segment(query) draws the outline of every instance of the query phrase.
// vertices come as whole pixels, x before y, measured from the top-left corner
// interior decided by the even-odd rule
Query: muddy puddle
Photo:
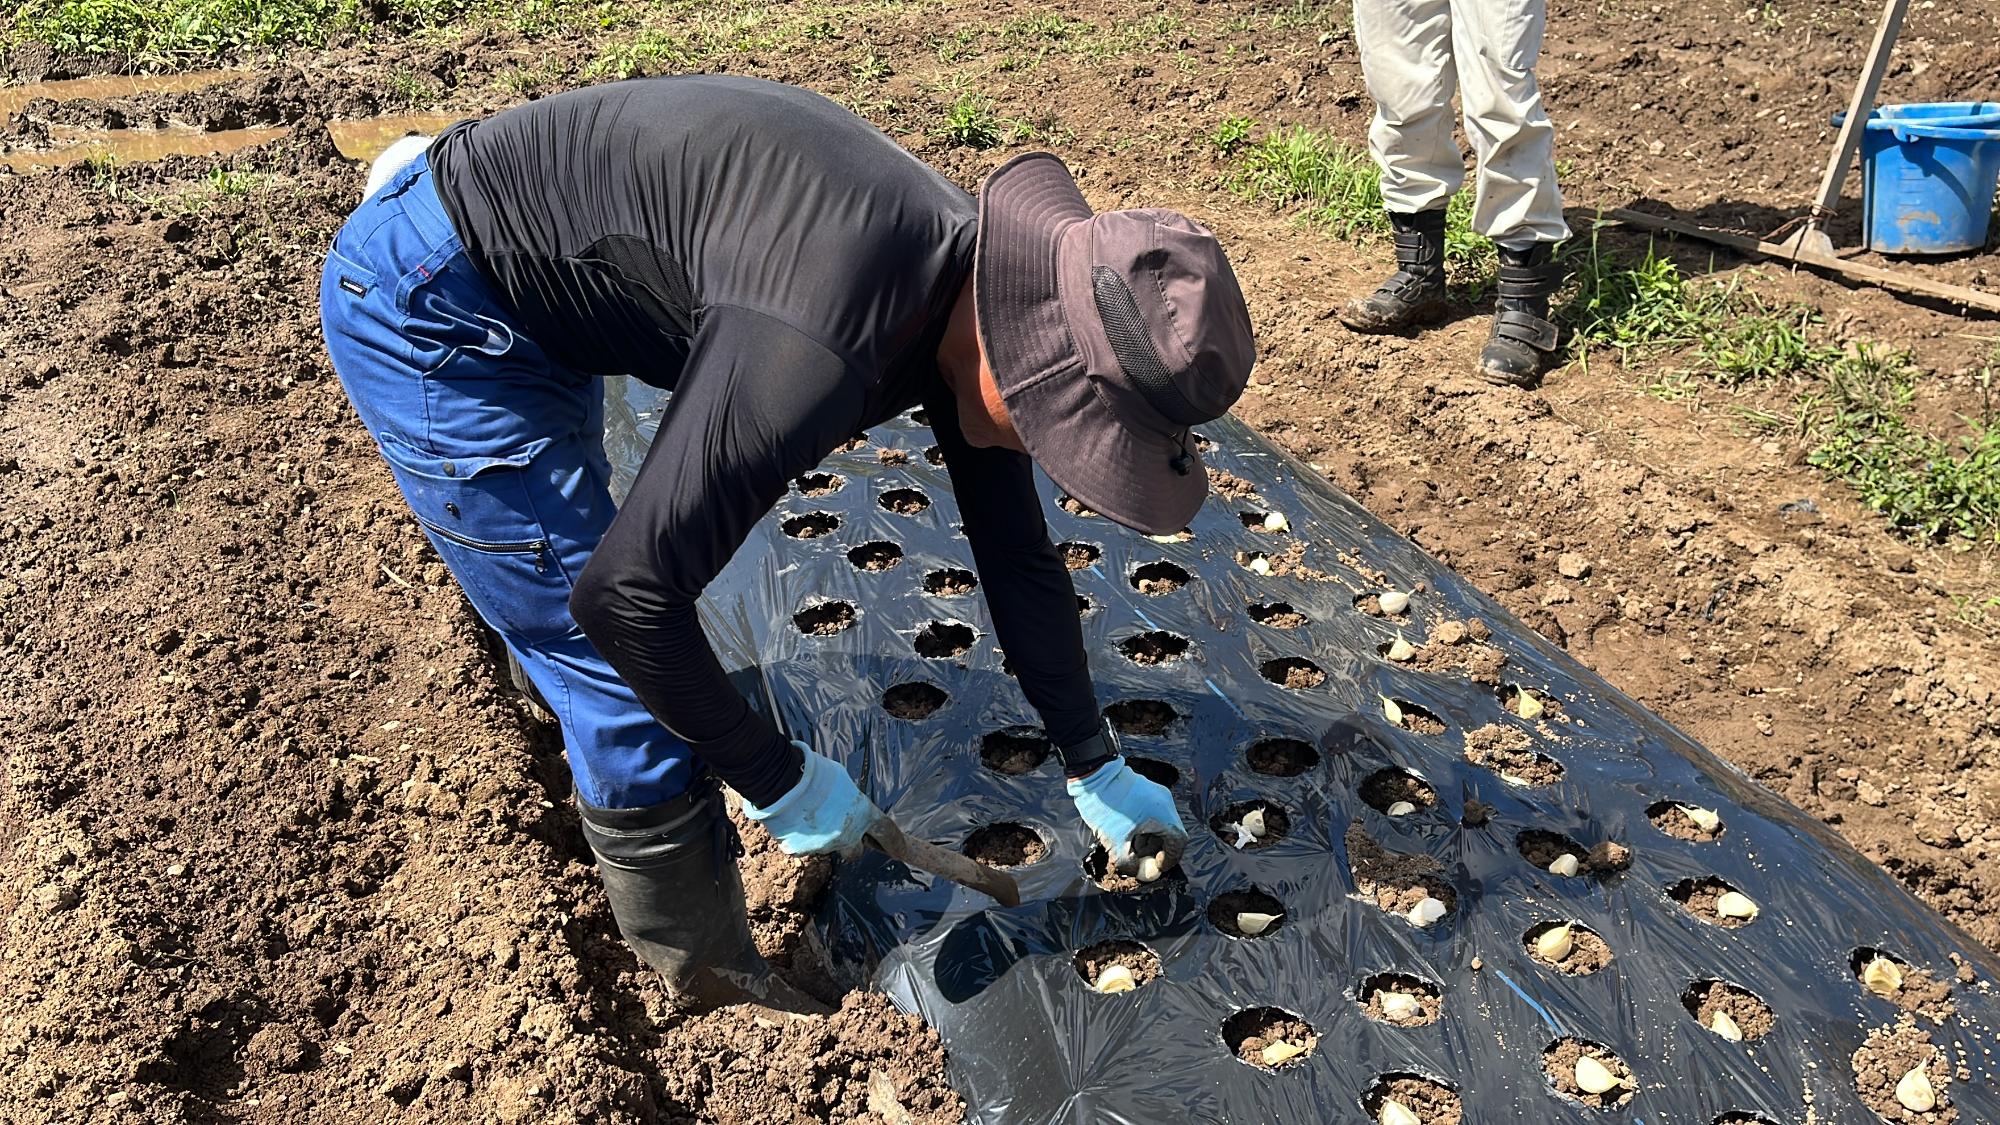
[[[157,75],[109,75],[0,87],[0,118],[16,113],[29,102],[43,97],[57,101],[125,98],[151,93],[181,93],[247,76],[247,71],[203,70]]]

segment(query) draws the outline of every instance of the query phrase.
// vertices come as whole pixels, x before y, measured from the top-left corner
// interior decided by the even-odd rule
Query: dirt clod
[[[1073,571],[1087,569],[1096,563],[1101,556],[1102,548],[1094,544],[1079,542],[1066,542],[1059,546],[1067,568]]]
[[[1442,866],[1433,857],[1418,853],[1393,853],[1384,848],[1356,822],[1350,825],[1345,836],[1345,846],[1357,889],[1363,895],[1372,898],[1379,908],[1390,914],[1405,916],[1428,897],[1444,903],[1448,913],[1456,904],[1456,890],[1444,879]]]
[[[1218,494],[1233,500],[1249,499],[1255,496],[1255,488],[1252,483],[1242,478],[1223,470],[1211,468],[1209,472],[1210,487]]]
[[[1475,764],[1494,771],[1511,783],[1528,786],[1550,785],[1562,780],[1563,768],[1559,762],[1534,750],[1532,737],[1518,728],[1495,723],[1468,732],[1465,741],[1465,757]]]

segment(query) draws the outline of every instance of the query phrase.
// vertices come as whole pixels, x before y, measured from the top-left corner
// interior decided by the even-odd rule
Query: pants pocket
[[[567,606],[572,582],[532,503],[530,484],[532,453],[505,456],[445,458],[426,454],[385,435],[378,444],[417,520],[481,617],[507,639],[525,648],[567,635],[576,628]]]

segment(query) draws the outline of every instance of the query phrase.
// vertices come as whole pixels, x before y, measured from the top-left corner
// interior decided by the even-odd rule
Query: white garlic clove
[[[1720,916],[1727,918],[1739,918],[1747,921],[1756,919],[1760,908],[1750,899],[1738,891],[1728,891],[1720,895],[1715,902],[1715,912]]]
[[[1377,601],[1378,607],[1383,614],[1393,616],[1403,613],[1408,607],[1410,599],[1409,594],[1399,591],[1389,591],[1378,595]]]
[[[1258,838],[1243,825],[1238,823],[1229,826],[1234,834],[1233,846],[1239,849],[1243,849]]]
[[[1417,651],[1416,647],[1399,635],[1387,650],[1387,657],[1390,661],[1400,663],[1409,661],[1413,659]]]
[[[1444,917],[1448,909],[1440,899],[1427,896],[1408,911],[1406,916],[1411,923],[1420,927],[1429,925]]]
[[[1869,961],[1862,971],[1861,978],[1864,985],[1870,992],[1883,997],[1892,997],[1903,987],[1904,975],[1901,967],[1889,958],[1878,955]]]
[[[1261,575],[1269,575],[1271,571],[1271,565],[1267,558],[1258,557],[1250,560],[1247,567],[1254,573]]]
[[[1266,514],[1263,519],[1262,526],[1265,531],[1274,532],[1281,532],[1287,530],[1290,525],[1287,517],[1281,512],[1274,511]]]
[[[1565,924],[1546,931],[1535,939],[1536,953],[1545,960],[1552,962],[1561,962],[1570,954],[1574,946],[1574,936],[1572,926]]]
[[[1105,968],[1098,977],[1094,985],[1095,990],[1101,993],[1121,993],[1133,991],[1137,986],[1136,978],[1130,969],[1123,965],[1114,964]]]
[[[1404,713],[1399,705],[1392,699],[1384,696],[1381,697],[1383,714],[1390,723],[1402,727],[1404,720]]]
[[[1261,1061],[1268,1067],[1275,1067],[1304,1052],[1306,1047],[1281,1039],[1265,1046],[1260,1053]]]
[[[1282,915],[1257,912],[1239,912],[1235,918],[1235,924],[1238,931],[1245,936],[1256,936],[1266,932]]]
[[[1580,871],[1580,863],[1576,856],[1570,853],[1563,853],[1549,864],[1547,870],[1552,874],[1564,877],[1572,877],[1578,875]]]
[[[1422,1012],[1421,1003],[1413,994],[1397,991],[1380,991],[1376,997],[1385,1016],[1393,1020],[1420,1018]]]
[[[1588,1055],[1578,1057],[1575,1067],[1575,1081],[1579,1088],[1591,1094],[1602,1094],[1619,1087],[1623,1084],[1612,1071],[1598,1060]]]
[[[1530,692],[1524,689],[1518,689],[1516,703],[1516,714],[1522,719],[1531,721],[1540,717],[1544,712],[1545,708],[1543,703]]]
[[[1731,1042],[1741,1042],[1745,1035],[1735,1020],[1726,1011],[1716,1011],[1708,1026],[1713,1033]]]
[[[1934,1088],[1924,1065],[1918,1065],[1902,1076],[1895,1088],[1895,1097],[1902,1106],[1914,1112],[1928,1112],[1935,1108],[1937,1102]]]
[[[1137,876],[1140,881],[1148,883],[1157,881],[1163,873],[1163,857],[1158,855],[1144,857],[1138,866]]]
[[[1379,1110],[1377,1119],[1378,1125],[1421,1125],[1420,1119],[1407,1106],[1392,1098],[1384,1100]]]
[[[1389,806],[1385,811],[1386,815],[1393,817],[1398,817],[1408,815],[1416,811],[1416,807],[1413,803],[1406,801],[1397,801]]]
[[[1255,838],[1262,838],[1267,832],[1265,809],[1257,808],[1245,813],[1240,819],[1239,824]]]
[[[1719,830],[1721,823],[1719,815],[1713,810],[1695,806],[1681,805],[1682,810],[1698,829],[1705,833],[1713,834]]]
[[[1173,544],[1179,541],[1178,536],[1174,535],[1148,535],[1146,538],[1156,543],[1165,544]]]

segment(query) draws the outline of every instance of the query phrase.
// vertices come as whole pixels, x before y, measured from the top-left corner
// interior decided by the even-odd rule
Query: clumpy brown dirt
[[[976,830],[967,838],[963,853],[981,863],[997,867],[1018,867],[1038,862],[1047,856],[1047,844],[1036,831],[1024,825],[1009,823],[986,825]]]
[[[1863,1046],[1856,1051],[1852,1063],[1857,1090],[1865,1104],[1887,1121],[1915,1125],[1950,1125],[1958,1120],[1958,1112],[1949,1099],[1948,1085],[1954,1077],[1951,1062],[1907,1014],[1895,1025],[1872,1030]],[[1921,1112],[1906,1108],[1895,1096],[1896,1085],[1913,1069],[1923,1067],[1933,1089],[1936,1104],[1931,1110]]]
[[[1073,571],[1086,569],[1095,564],[1102,554],[1101,548],[1093,544],[1078,542],[1067,542],[1059,546],[1067,568]]]
[[[884,710],[893,717],[909,721],[918,721],[929,718],[949,700],[949,694],[932,684],[920,682],[911,682],[893,685],[884,692],[882,702]]]
[[[1710,1028],[1718,1012],[1725,1013],[1735,1024],[1745,1042],[1753,1041],[1768,1033],[1775,1024],[1775,1017],[1770,1007],[1748,990],[1720,981],[1699,981],[1682,995],[1682,1004],[1704,1028]]]
[[[1264,678],[1285,688],[1296,690],[1316,687],[1325,682],[1326,676],[1323,670],[1311,661],[1300,657],[1288,657],[1266,661],[1259,669]]]
[[[1255,497],[1255,488],[1252,483],[1227,471],[1210,467],[1208,473],[1210,486],[1213,491],[1220,495],[1233,500],[1249,499]]]
[[[886,541],[874,541],[853,548],[848,553],[849,561],[860,570],[878,572],[894,569],[902,561],[904,553],[900,546]]]
[[[1461,621],[1444,622],[1433,628],[1423,644],[1418,645],[1405,666],[1428,673],[1460,675],[1482,684],[1497,685],[1507,660],[1505,653],[1487,642],[1491,636],[1490,630],[1477,618]]]
[[[1159,977],[1161,970],[1160,958],[1153,950],[1136,941],[1117,939],[1098,943],[1079,951],[1073,962],[1082,980],[1094,989],[1106,969],[1114,965],[1122,966],[1131,972],[1136,987],[1142,987]]]
[[[902,488],[889,490],[882,495],[879,502],[884,509],[900,515],[910,516],[922,513],[930,507],[931,503],[930,499],[920,491],[915,489]]]
[[[935,466],[944,466],[944,456],[940,446],[933,445],[926,448],[923,452],[923,457],[928,464]]]
[[[1523,688],[1514,684],[1505,684],[1498,689],[1497,696],[1502,706],[1511,714],[1519,715],[1521,709]],[[1565,711],[1560,700],[1545,692],[1531,690],[1534,697],[1542,706],[1543,710],[1538,720],[1562,719]]]
[[[887,466],[905,465],[910,461],[910,454],[906,449],[885,447],[878,450],[877,459],[880,464]]]
[[[1363,1007],[1371,1019],[1401,1027],[1423,1026],[1435,1022],[1441,1015],[1443,1008],[1442,996],[1436,986],[1425,980],[1404,974],[1386,973],[1373,976],[1362,982],[1358,993],[1364,1000]],[[1403,993],[1414,998],[1418,1005],[1417,1011],[1405,1014],[1399,1007],[1398,1013],[1392,1016],[1382,1005],[1383,992]]]
[[[1385,849],[1358,824],[1350,824],[1345,837],[1345,845],[1358,892],[1374,900],[1379,908],[1391,914],[1403,915],[1427,897],[1440,900],[1447,908],[1446,920],[1456,901],[1456,890],[1444,879],[1442,866],[1431,856],[1415,853],[1394,853]]]
[[[1951,999],[1952,987],[1949,982],[1939,979],[1927,969],[1909,964],[1898,957],[1878,950],[1864,948],[1855,952],[1850,963],[1857,982],[1866,996],[1891,1003],[1904,1011],[1921,1016],[1935,1023],[1942,1023],[1955,1013],[1955,1005]],[[1901,986],[1885,997],[1866,987],[1861,975],[1866,965],[1878,955],[1888,956],[1903,971]]]
[[[822,497],[836,493],[845,486],[845,478],[839,474],[827,472],[816,472],[803,475],[794,481],[794,485],[802,495],[809,497]]]
[[[1256,887],[1223,893],[1212,900],[1206,911],[1207,916],[1216,929],[1228,936],[1246,940],[1255,940],[1275,935],[1286,923],[1283,904],[1275,897]],[[1237,922],[1237,916],[1244,913],[1270,914],[1277,917],[1263,931],[1254,935],[1243,933]]]
[[[1632,849],[1615,841],[1601,841],[1591,847],[1583,862],[1583,870],[1602,875],[1610,875],[1629,869],[1632,858]]]
[[[1270,603],[1253,603],[1245,610],[1252,620],[1259,624],[1278,629],[1290,629],[1301,628],[1309,624],[1309,618],[1286,602],[1272,602]]]
[[[1517,852],[1531,865],[1545,870],[1562,855],[1571,855],[1578,861],[1580,869],[1588,854],[1586,849],[1568,837],[1542,830],[1525,830],[1516,837]]]
[[[1310,581],[1324,582],[1333,580],[1333,575],[1304,563],[1306,544],[1294,542],[1283,550],[1274,553],[1260,550],[1237,552],[1235,557],[1239,565],[1249,570],[1252,560],[1262,559],[1269,566],[1268,575],[1276,577],[1294,577]]]
[[[1142,565],[1133,572],[1131,579],[1132,586],[1141,593],[1150,596],[1158,596],[1177,591],[1192,581],[1192,577],[1186,569],[1169,562],[1158,561]]]
[[[1718,822],[1713,832],[1696,823],[1680,803],[1663,801],[1650,806],[1647,811],[1649,819],[1662,833],[1677,839],[1694,843],[1711,842],[1719,838],[1727,829],[1726,823]]]
[[[831,636],[843,631],[852,625],[857,618],[857,611],[853,605],[845,602],[832,601],[817,604],[795,613],[793,619],[796,627],[803,633],[815,636]]]
[[[1131,662],[1144,666],[1152,666],[1175,662],[1183,658],[1191,645],[1186,638],[1162,631],[1148,631],[1128,638],[1120,643],[1120,650]]]
[[[982,738],[980,757],[986,768],[1010,776],[1026,774],[1038,768],[1052,753],[1052,745],[1040,730],[1033,728],[1011,728],[989,733]]]
[[[1095,518],[1098,514],[1075,498],[1064,494],[1058,501],[1058,507],[1066,513],[1079,518]]]
[[[1563,768],[1559,762],[1533,749],[1533,737],[1518,727],[1496,723],[1483,726],[1466,734],[1464,754],[1469,761],[1500,774],[1504,779],[1531,786],[1554,784],[1562,778]]]
[[[1710,876],[1697,880],[1685,880],[1669,888],[1669,896],[1697,917],[1709,923],[1732,929],[1750,925],[1759,918],[1726,917],[1717,913],[1716,904],[1722,895],[1734,889],[1718,877]]]
[[[1246,762],[1254,772],[1269,776],[1288,777],[1300,775],[1317,766],[1320,760],[1319,752],[1308,743],[1296,739],[1272,738],[1261,740],[1251,745],[1246,752]]]
[[[1264,1069],[1280,1069],[1301,1062],[1310,1056],[1317,1043],[1317,1036],[1310,1024],[1295,1016],[1276,1008],[1254,1008],[1240,1011],[1225,1020],[1222,1028],[1225,1044],[1244,1061]],[[1280,1062],[1274,1067],[1262,1061],[1265,1048],[1281,1041],[1287,1042],[1305,1049]]]
[[[1382,769],[1368,776],[1359,787],[1358,793],[1363,802],[1384,813],[1397,804],[1407,802],[1420,811],[1432,807],[1436,801],[1436,793],[1433,787],[1418,777],[1398,769]]]
[[[1400,713],[1400,727],[1414,733],[1424,735],[1439,735],[1445,733],[1448,729],[1447,725],[1437,716],[1429,710],[1407,700],[1400,699],[1392,701]]]
[[[1634,1097],[1633,1075],[1627,1065],[1607,1048],[1572,1038],[1565,1038],[1557,1041],[1545,1050],[1543,1057],[1544,1068],[1555,1088],[1565,1096],[1593,1108],[1606,1108],[1625,1104]],[[1575,1077],[1575,1067],[1578,1059],[1587,1055],[1606,1067],[1622,1083],[1602,1093],[1590,1093],[1578,1086]]]
[[[1578,924],[1571,923],[1571,948],[1560,960],[1550,960],[1538,951],[1537,941],[1550,931],[1566,923],[1550,922],[1534,926],[1523,937],[1523,948],[1533,960],[1542,965],[1570,975],[1590,975],[1608,966],[1615,957],[1608,944],[1596,933]]]
[[[960,569],[943,569],[926,574],[923,587],[928,594],[938,597],[959,597],[969,594],[978,587],[978,579],[973,572]]]
[[[1156,737],[1167,734],[1180,719],[1178,712],[1168,703],[1156,700],[1123,700],[1108,705],[1104,710],[1105,717],[1118,732],[1137,736]]]
[[[1379,1118],[1383,1103],[1392,1100],[1398,1102],[1413,1113],[1421,1125],[1459,1125],[1463,1118],[1462,1102],[1458,1093],[1440,1083],[1413,1075],[1398,1075],[1379,1078],[1363,1099],[1363,1105],[1372,1117]]]

